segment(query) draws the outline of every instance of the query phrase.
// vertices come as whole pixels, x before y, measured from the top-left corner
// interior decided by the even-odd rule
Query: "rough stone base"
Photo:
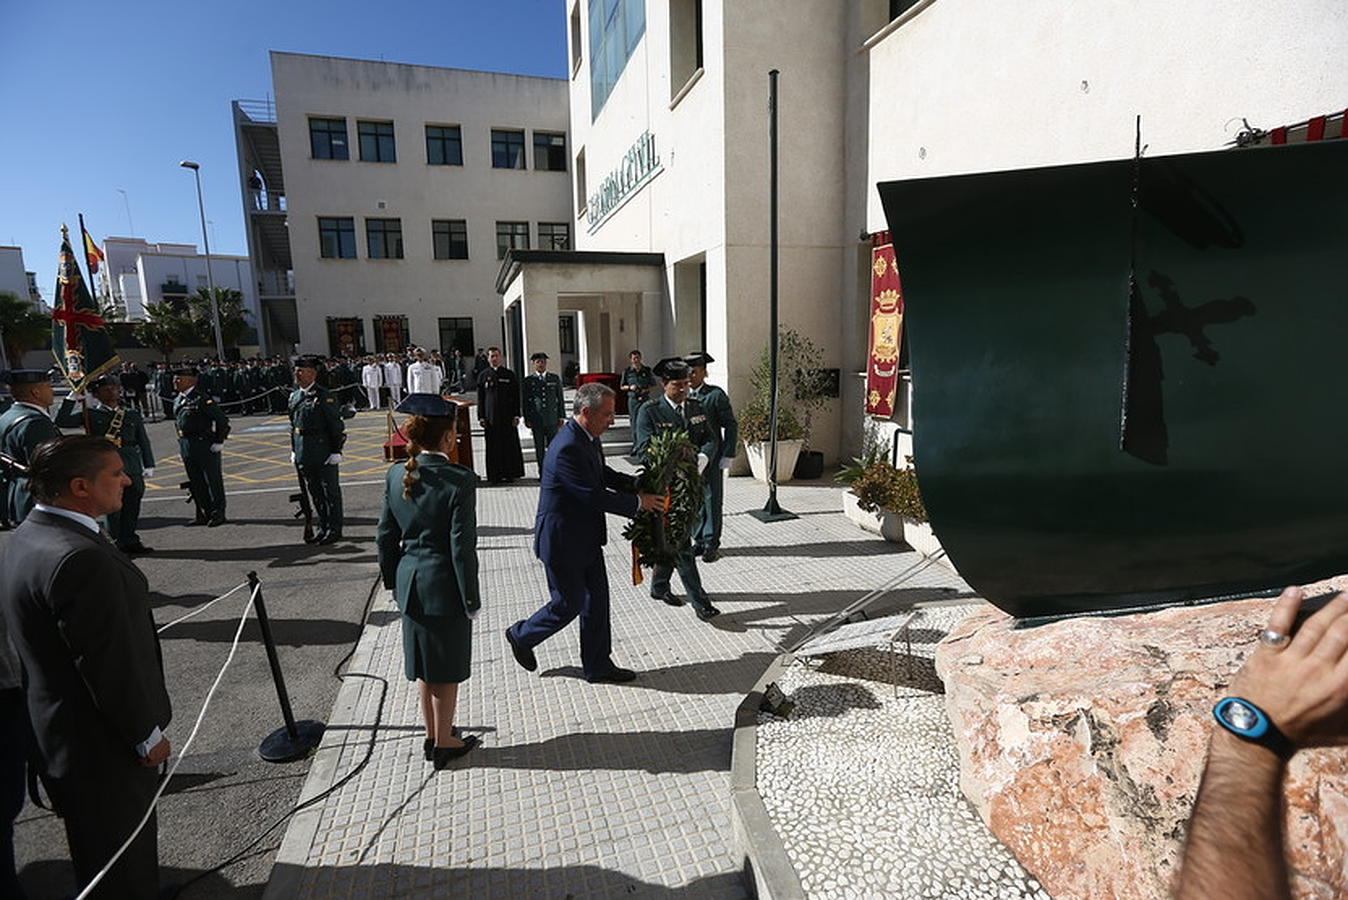
[[[961,787],[992,831],[1055,898],[1153,898],[1166,896],[1180,860],[1183,838],[1206,755],[1212,706],[1254,645],[1273,601],[1260,599],[1113,618],[1083,618],[1016,632],[1009,617],[991,606],[961,622],[937,648],[936,661],[960,757]],[[1348,750],[1330,749],[1298,753],[1290,765],[1286,783],[1286,832],[1297,897],[1339,897],[1348,892],[1345,842],[1348,838]]]

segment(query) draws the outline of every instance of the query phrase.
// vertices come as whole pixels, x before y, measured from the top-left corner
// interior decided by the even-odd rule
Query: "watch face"
[[[1256,740],[1263,737],[1269,729],[1269,721],[1263,712],[1253,703],[1237,697],[1228,697],[1219,701],[1213,711],[1216,718],[1221,725],[1236,735],[1249,740]]]
[[[1238,730],[1247,731],[1253,728],[1258,723],[1258,718],[1254,711],[1246,705],[1237,701],[1227,704],[1220,713],[1225,722]]]

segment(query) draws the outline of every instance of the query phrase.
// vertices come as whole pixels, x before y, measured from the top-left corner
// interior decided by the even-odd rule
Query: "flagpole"
[[[94,297],[93,290],[92,274],[88,267],[88,249],[87,232],[82,213],[77,213],[80,229],[80,250],[77,256],[77,271],[79,271],[78,258],[84,258],[84,271],[89,275],[81,274],[89,288],[91,299]],[[92,434],[92,425],[90,417],[89,407],[86,396],[81,402],[83,409],[83,425],[86,434]],[[94,299],[95,305],[99,302]],[[100,307],[99,312],[103,312]]]

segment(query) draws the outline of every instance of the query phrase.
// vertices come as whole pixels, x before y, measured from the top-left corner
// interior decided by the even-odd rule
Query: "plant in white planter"
[[[808,443],[812,413],[828,402],[827,382],[816,366],[822,353],[810,340],[791,329],[781,329],[778,338],[778,361],[779,381],[777,419],[777,484],[791,481],[798,456]],[[771,435],[771,346],[765,347],[751,375],[752,397],[738,416],[739,431],[754,478],[767,481]]]
[[[940,549],[927,522],[926,511],[921,498],[911,457],[907,458],[909,467],[897,468],[884,458],[883,450],[877,446],[868,446],[861,456],[842,468],[835,479],[850,487],[844,496],[844,510],[851,519],[866,530],[875,532],[892,541],[905,541],[915,549],[929,555]]]

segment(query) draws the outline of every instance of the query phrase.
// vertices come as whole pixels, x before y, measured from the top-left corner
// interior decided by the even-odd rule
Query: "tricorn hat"
[[[294,367],[299,368],[307,368],[316,370],[321,367],[321,363],[317,356],[301,356],[296,358],[294,363]]]
[[[687,362],[681,357],[669,357],[661,359],[652,369],[656,376],[664,380],[671,380],[688,379],[690,372],[690,368]]]
[[[549,355],[544,352],[540,351],[533,353],[530,357],[530,361],[536,361],[540,359],[547,360],[549,359]]]
[[[396,412],[412,415],[427,417],[451,417],[457,414],[457,405],[446,400],[437,394],[413,393],[404,398],[395,408]]]
[[[108,386],[120,386],[120,381],[117,377],[110,375],[104,375],[95,379],[88,384],[88,389],[93,390]]]
[[[194,366],[180,366],[171,370],[171,374],[175,376],[198,377],[199,373],[198,369]]]
[[[704,351],[697,352],[688,354],[683,357],[684,361],[690,366],[700,366],[705,367],[716,360],[708,353]]]

